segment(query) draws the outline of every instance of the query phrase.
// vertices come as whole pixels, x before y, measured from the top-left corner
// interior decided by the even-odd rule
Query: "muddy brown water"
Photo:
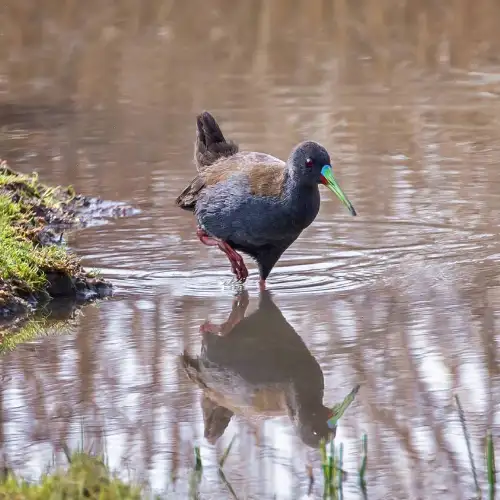
[[[466,415],[480,484],[485,492],[484,437],[488,428],[499,438],[499,319],[500,203],[500,5],[493,0],[453,1],[443,6],[422,1],[223,1],[115,3],[105,1],[24,3],[7,1],[0,22],[0,151],[13,167],[28,172],[35,168],[46,183],[74,185],[78,192],[132,203],[142,211],[135,217],[112,220],[71,235],[68,241],[88,267],[97,267],[117,288],[113,299],[83,309],[69,330],[23,345],[1,358],[0,441],[5,462],[29,477],[37,477],[53,461],[65,463],[59,444],[106,450],[111,465],[125,476],[148,481],[155,492],[186,499],[194,445],[199,445],[205,468],[200,490],[205,498],[232,498],[216,471],[217,459],[234,435],[236,440],[224,470],[238,498],[304,498],[308,490],[307,463],[315,470],[314,495],[322,494],[318,453],[301,442],[283,406],[283,392],[320,394],[322,371],[326,404],[338,402],[359,382],[361,391],[339,426],[337,437],[345,446],[345,499],[361,497],[356,482],[361,435],[369,434],[368,494],[374,499],[471,498],[475,488],[453,396],[459,393]],[[257,311],[245,335],[214,347],[199,330],[205,322],[224,323],[231,312],[235,293],[225,256],[198,243],[192,216],[177,209],[172,201],[191,177],[195,114],[205,108],[216,114],[226,134],[247,149],[264,151],[285,158],[295,143],[308,137],[320,141],[331,151],[337,177],[360,215],[355,219],[325,190],[319,217],[283,257],[268,281],[274,304],[261,315],[255,267],[251,266],[248,313]],[[179,363],[178,354],[200,355],[202,349],[245,372],[254,385],[236,377],[223,386],[235,412],[227,414],[188,380]],[[217,439],[205,440],[202,408],[221,411],[221,418],[210,423]],[[180,478],[173,493],[172,477]]]

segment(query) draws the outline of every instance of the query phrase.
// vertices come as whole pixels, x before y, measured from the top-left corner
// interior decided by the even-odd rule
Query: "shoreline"
[[[100,217],[126,215],[129,208],[120,203],[110,204],[98,199],[77,194],[72,187],[49,187],[40,182],[36,173],[28,175],[19,173],[10,168],[6,161],[0,161],[0,322],[9,322],[34,311],[54,299],[69,298],[84,304],[111,296],[113,291],[112,283],[99,277],[96,272],[83,269],[79,258],[67,247],[63,237],[65,232],[84,228],[93,220]]]

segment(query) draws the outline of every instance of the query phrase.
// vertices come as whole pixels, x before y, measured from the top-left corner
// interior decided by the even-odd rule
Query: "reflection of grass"
[[[493,439],[490,431],[488,431],[486,438],[485,460],[487,472],[487,479],[489,490],[489,498],[494,500],[495,496],[496,476],[496,469]],[[470,442],[469,432],[468,431],[464,412],[459,399],[458,395],[455,395],[455,399],[457,406],[462,429],[466,443],[470,465],[476,490],[476,498],[482,499],[482,494],[478,479]]]
[[[200,448],[196,446],[194,449],[195,460],[193,470],[190,475],[189,488],[189,499],[199,499],[199,487],[202,477],[203,466],[200,453]],[[237,500],[237,496],[228,480],[227,480],[223,471],[223,467],[228,457],[236,437],[234,436],[229,444],[226,448],[219,462],[219,466],[218,470],[219,476],[233,498]]]
[[[73,325],[73,319],[53,319],[47,314],[40,313],[15,327],[9,328],[5,330],[0,329],[0,353],[12,350],[19,344],[25,342],[30,341],[43,336],[58,335],[69,332]]]

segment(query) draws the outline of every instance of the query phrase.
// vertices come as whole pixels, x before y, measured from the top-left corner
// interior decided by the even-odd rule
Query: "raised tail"
[[[231,141],[226,141],[219,126],[213,116],[206,111],[197,116],[197,135],[195,145],[195,159],[198,171],[212,164],[222,157],[228,157],[238,153],[238,145]]]
[[[238,152],[238,145],[231,141],[226,141],[216,121],[212,115],[206,111],[197,116],[197,133],[195,145],[195,161],[198,174],[176,199],[176,204],[183,209],[190,211],[194,211],[199,194],[206,184],[201,173],[203,169],[211,165],[221,158],[232,156]]]

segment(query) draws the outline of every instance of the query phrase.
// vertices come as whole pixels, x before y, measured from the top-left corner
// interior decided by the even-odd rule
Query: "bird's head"
[[[323,184],[329,188],[340,200],[348,209],[354,217],[356,212],[353,206],[338,184],[333,174],[331,165],[330,156],[324,147],[317,143],[312,141],[307,141],[299,144],[294,148],[289,158],[288,163],[293,170],[294,175],[300,183]]]

